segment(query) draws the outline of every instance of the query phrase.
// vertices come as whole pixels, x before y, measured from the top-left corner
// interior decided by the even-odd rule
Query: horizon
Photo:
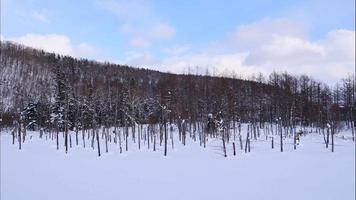
[[[261,73],[266,77],[273,72],[287,72],[297,76],[305,74],[329,85],[334,85],[343,78],[355,73],[355,2],[350,0],[338,1],[322,1],[318,0],[306,1],[281,1],[265,2],[227,1],[223,3],[214,1],[204,1],[204,5],[198,0],[188,2],[169,2],[149,0],[118,1],[108,0],[47,2],[42,0],[1,0],[1,40],[7,40],[50,52],[98,61],[179,74],[184,74],[190,69],[204,75],[206,70],[225,77],[234,73],[243,79]]]

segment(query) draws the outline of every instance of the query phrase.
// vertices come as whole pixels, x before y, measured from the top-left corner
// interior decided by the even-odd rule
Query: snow
[[[22,150],[18,150],[18,146],[12,144],[12,137],[9,133],[1,134],[1,200],[58,200],[76,200],[80,199],[91,200],[103,199],[107,200],[128,199],[162,199],[177,200],[181,199],[226,200],[244,199],[251,200],[271,199],[308,200],[322,199],[327,200],[355,200],[355,144],[350,138],[351,132],[345,132],[335,138],[335,153],[325,148],[322,135],[314,133],[301,138],[300,144],[294,151],[292,138],[287,138],[284,145],[284,153],[279,152],[278,139],[275,135],[275,148],[271,149],[271,141],[265,141],[262,137],[257,140],[251,139],[251,153],[245,153],[238,147],[236,157],[232,156],[232,142],[228,143],[228,158],[223,157],[222,144],[221,139],[209,139],[206,149],[199,146],[199,141],[195,141],[187,137],[187,145],[183,146],[175,139],[174,150],[169,144],[168,157],[163,157],[163,147],[158,144],[155,152],[142,143],[142,148],[138,151],[138,144],[130,140],[128,152],[123,147],[123,153],[119,154],[119,147],[114,144],[109,144],[109,153],[105,153],[104,142],[101,146],[102,156],[97,157],[97,151],[90,148],[90,141],[85,149],[80,144],[76,147],[72,136],[73,147],[65,154],[62,141],[60,150],[56,150],[56,142],[39,138],[38,132],[28,132],[33,137],[25,142]],[[236,139],[236,147],[240,144]]]

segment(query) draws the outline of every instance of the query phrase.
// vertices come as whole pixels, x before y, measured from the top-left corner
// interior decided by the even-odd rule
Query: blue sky
[[[273,71],[288,71],[292,73],[306,73],[328,82],[333,82],[353,71],[355,63],[355,0],[349,0],[192,0],[188,1],[174,0],[65,0],[58,1],[39,0],[1,0],[1,37],[6,40],[10,40],[50,51],[81,57],[137,66],[179,73],[185,72],[189,69],[194,71],[198,65],[201,72],[208,68],[211,72],[220,75],[235,73],[238,76],[247,77],[260,71],[267,75]]]

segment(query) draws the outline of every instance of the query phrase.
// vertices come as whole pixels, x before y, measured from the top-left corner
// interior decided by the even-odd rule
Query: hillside
[[[314,123],[325,124],[327,120],[345,121],[351,119],[352,95],[352,79],[345,79],[343,88],[337,88],[333,90],[326,85],[307,76],[293,76],[286,73],[279,74],[273,73],[267,78],[259,76],[252,81],[229,78],[195,75],[179,75],[107,63],[103,63],[54,54],[8,42],[1,42],[0,68],[1,92],[0,110],[4,124],[12,124],[12,120],[19,120],[21,110],[23,117],[26,122],[35,121],[37,125],[48,127],[51,122],[63,127],[65,121],[72,129],[74,126],[89,127],[93,126],[93,119],[97,125],[113,125],[118,122],[122,125],[126,123],[145,123],[150,122],[155,123],[162,120],[162,110],[167,113],[167,120],[185,119],[192,122],[206,120],[209,112],[215,116],[220,115],[227,121],[251,121],[258,122],[273,121],[280,118],[284,124],[292,123],[291,119],[308,124]],[[34,119],[29,119],[31,108],[37,112],[32,113]]]

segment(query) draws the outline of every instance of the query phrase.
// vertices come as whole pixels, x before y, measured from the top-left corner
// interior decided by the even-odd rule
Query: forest
[[[351,74],[333,86],[320,82],[307,75],[292,75],[285,72],[275,72],[266,77],[260,74],[244,79],[238,79],[233,74],[229,77],[218,76],[207,71],[205,75],[189,74],[174,74],[107,63],[93,61],[54,54],[10,42],[2,41],[0,61],[0,102],[1,128],[14,127],[13,137],[25,141],[26,130],[37,130],[56,135],[58,149],[58,134],[63,133],[66,149],[68,148],[68,134],[71,142],[71,132],[76,132],[76,143],[78,144],[78,132],[92,134],[92,147],[96,136],[99,145],[99,129],[104,129],[102,134],[106,141],[114,134],[116,142],[118,133],[117,129],[122,130],[124,139],[131,135],[135,139],[135,132],[142,133],[142,128],[157,135],[158,139],[167,146],[168,132],[172,133],[173,127],[177,127],[180,141],[184,144],[187,133],[194,138],[199,137],[200,143],[205,144],[206,138],[213,135],[227,141],[238,132],[240,136],[242,123],[248,123],[250,134],[259,135],[259,129],[274,131],[272,126],[276,126],[276,133],[280,132],[282,143],[282,128],[286,135],[292,134],[296,137],[296,126],[311,127],[334,134],[344,125],[351,129],[354,141],[355,121],[355,79]],[[248,138],[252,136],[247,136],[245,148],[248,148]],[[115,130],[109,133],[109,129],[114,127]]]

